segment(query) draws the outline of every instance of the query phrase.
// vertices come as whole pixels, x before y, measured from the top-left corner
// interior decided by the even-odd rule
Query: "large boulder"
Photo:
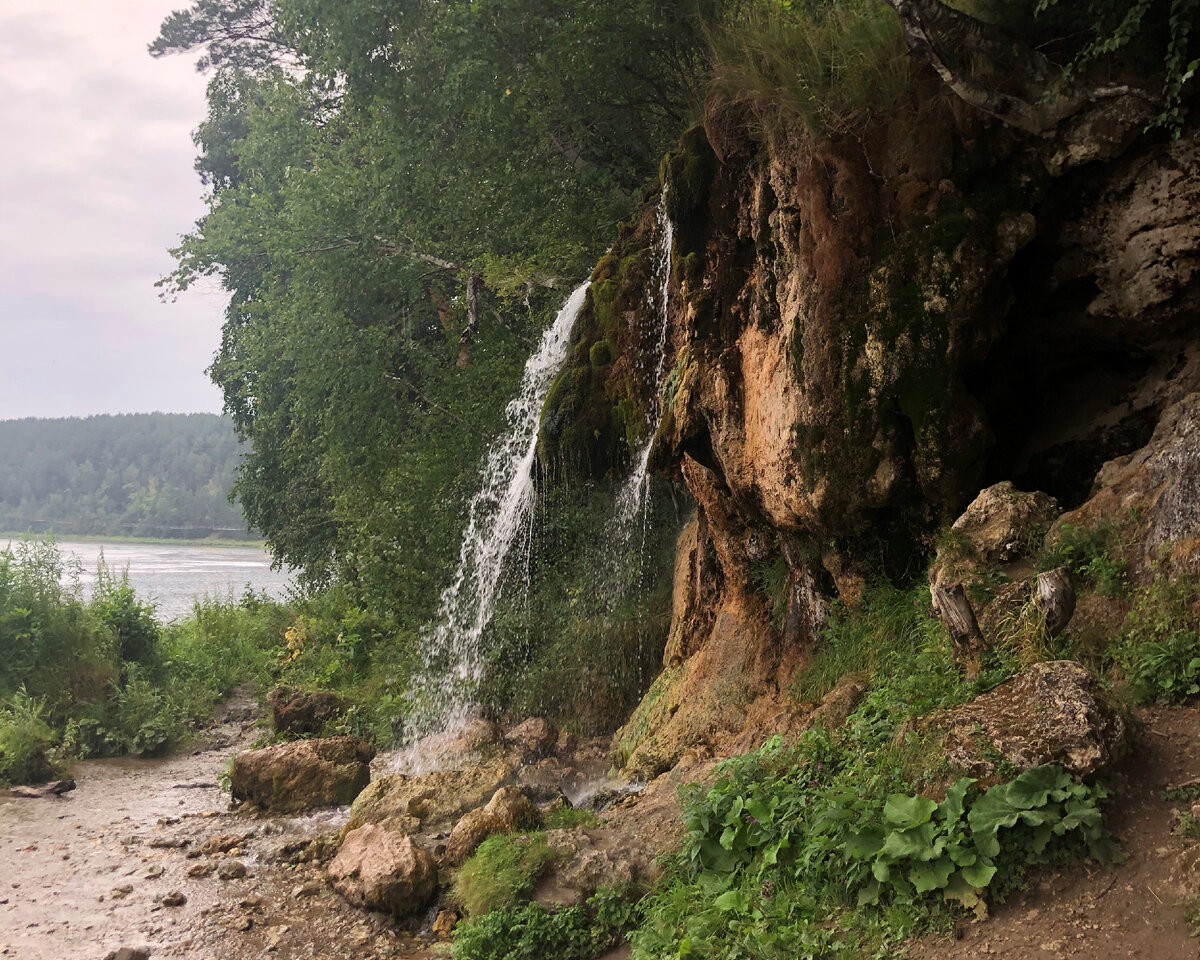
[[[377,825],[369,824],[348,832],[337,854],[327,867],[327,871],[337,891],[351,904],[383,911],[402,916],[418,912],[431,901],[437,885],[437,867],[433,857],[414,842],[411,838]]]
[[[998,759],[1022,770],[1045,764],[1057,764],[1078,777],[1088,776],[1119,757],[1126,745],[1127,725],[1120,711],[1109,700],[1090,671],[1077,662],[1065,660],[1037,664],[970,703],[932,716],[924,723],[927,729],[937,728],[945,733],[944,752],[950,762],[983,779],[995,776]]]
[[[492,835],[536,828],[540,821],[539,813],[528,797],[518,787],[507,786],[499,788],[486,805],[470,812],[460,819],[451,832],[443,859],[448,865],[458,865],[465,861],[485,839]]]
[[[337,695],[327,691],[307,691],[292,687],[276,687],[267,695],[267,704],[271,708],[274,730],[300,735],[316,735],[322,732],[327,722],[337,717],[343,709],[343,703]]]
[[[230,778],[232,795],[235,800],[247,801],[263,808],[279,812],[295,812],[323,806],[337,806],[352,803],[370,780],[369,765],[375,754],[374,747],[359,738],[345,736],[297,741],[244,752],[235,756]]]
[[[378,778],[359,794],[352,807],[346,830],[351,831],[366,824],[380,824],[404,833],[429,832],[449,829],[466,813],[487,803],[499,788],[514,781],[517,765],[511,758],[499,757],[485,763],[456,770],[441,770],[419,776],[396,774]]]

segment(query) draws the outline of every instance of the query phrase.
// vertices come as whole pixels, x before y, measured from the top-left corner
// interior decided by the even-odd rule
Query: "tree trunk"
[[[1038,575],[1034,595],[1034,603],[1042,617],[1043,626],[1046,636],[1052,638],[1058,636],[1070,621],[1076,607],[1076,595],[1068,572],[1065,567],[1059,567]]]
[[[961,581],[946,585],[934,585],[931,590],[934,609],[948,630],[957,650],[972,656],[981,652],[986,646],[972,606]]]

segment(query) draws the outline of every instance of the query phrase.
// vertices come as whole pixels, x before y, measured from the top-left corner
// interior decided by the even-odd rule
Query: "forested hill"
[[[249,536],[239,507],[227,500],[240,457],[239,446],[229,420],[215,415],[154,413],[59,419],[28,419],[0,421],[0,531],[53,530],[61,536],[98,535],[198,538],[214,535],[241,538]]]

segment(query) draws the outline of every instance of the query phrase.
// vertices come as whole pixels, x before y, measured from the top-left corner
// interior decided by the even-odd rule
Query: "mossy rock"
[[[660,165],[660,181],[665,192],[667,214],[677,227],[685,224],[701,207],[707,199],[710,187],[717,168],[717,159],[711,148],[702,125],[697,124],[683,133],[676,147],[664,157]]]

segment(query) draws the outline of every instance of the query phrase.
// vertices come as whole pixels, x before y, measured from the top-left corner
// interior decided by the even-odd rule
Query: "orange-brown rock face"
[[[705,129],[720,134],[716,154],[697,127],[663,163],[666,195],[675,230],[664,404],[654,463],[683,480],[698,512],[678,540],[671,628],[662,673],[613,744],[616,762],[648,776],[670,767],[691,747],[744,746],[790,724],[787,683],[810,655],[832,598],[855,604],[868,576],[912,576],[929,558],[931,539],[988,485],[1010,480],[1019,490],[1042,491],[1070,512],[1089,498],[1098,468],[1110,496],[1092,511],[1120,510],[1135,489],[1155,545],[1200,542],[1199,511],[1188,510],[1194,394],[1200,390],[1200,366],[1193,358],[1200,298],[1200,143],[1194,130],[1172,145],[1115,133],[1111,144],[1068,142],[1025,140],[943,98],[927,96],[853,137],[818,136],[781,121],[750,134],[735,112],[706,118]],[[629,377],[630,351],[644,350],[655,217],[649,209],[622,236],[597,270],[575,353],[546,408],[542,457],[607,469],[620,460],[622,412],[646,408],[645,387]]]

